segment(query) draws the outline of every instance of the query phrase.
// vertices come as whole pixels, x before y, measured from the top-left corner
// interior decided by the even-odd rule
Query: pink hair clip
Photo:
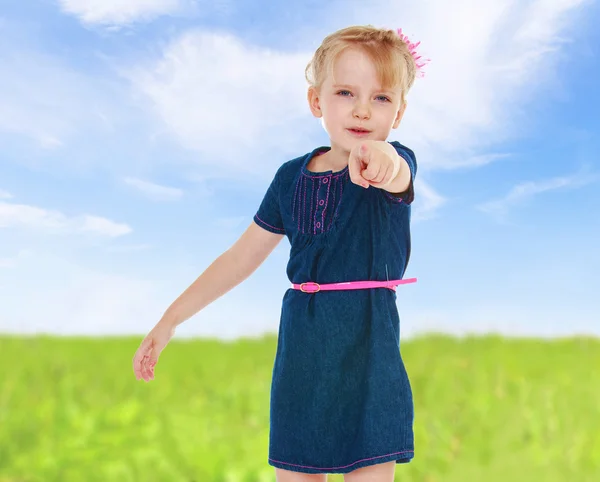
[[[403,33],[401,27],[397,31],[399,37],[407,44],[409,51],[413,57],[415,61],[417,69],[417,77],[424,77],[425,73],[424,74],[423,68],[426,64],[430,62],[430,59],[424,59],[417,53],[416,48],[420,45],[420,41],[416,43],[412,43],[407,36]]]

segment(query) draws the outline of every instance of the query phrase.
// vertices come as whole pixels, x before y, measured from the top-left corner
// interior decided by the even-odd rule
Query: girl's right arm
[[[250,276],[266,259],[282,239],[284,235],[268,232],[253,222],[234,245],[215,260],[169,307],[159,321],[142,342],[133,359],[134,372],[138,380],[142,378],[146,381],[154,379],[154,368],[160,354],[174,334],[176,326],[182,323],[228,292]]]

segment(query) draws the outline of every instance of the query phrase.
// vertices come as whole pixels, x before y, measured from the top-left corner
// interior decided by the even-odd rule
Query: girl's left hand
[[[398,173],[400,166],[396,159],[392,158],[385,152],[374,145],[374,141],[364,141],[353,148],[349,157],[349,174],[352,182],[365,188],[370,186],[382,188],[395,179]]]

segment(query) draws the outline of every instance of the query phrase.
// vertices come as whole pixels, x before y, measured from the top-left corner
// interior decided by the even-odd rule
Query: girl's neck
[[[323,152],[313,158],[307,167],[310,171],[319,172],[324,172],[331,171],[336,172],[341,171],[346,168],[348,164],[349,152],[345,152],[333,145],[329,151]]]

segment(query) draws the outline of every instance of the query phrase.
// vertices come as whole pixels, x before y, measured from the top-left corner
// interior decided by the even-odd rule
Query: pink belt
[[[316,293],[321,291],[351,290],[377,288],[387,288],[395,291],[398,285],[413,283],[417,281],[416,277],[408,279],[384,281],[359,281],[324,284],[320,284],[312,282],[307,282],[299,284],[292,284],[292,288],[307,293]]]

